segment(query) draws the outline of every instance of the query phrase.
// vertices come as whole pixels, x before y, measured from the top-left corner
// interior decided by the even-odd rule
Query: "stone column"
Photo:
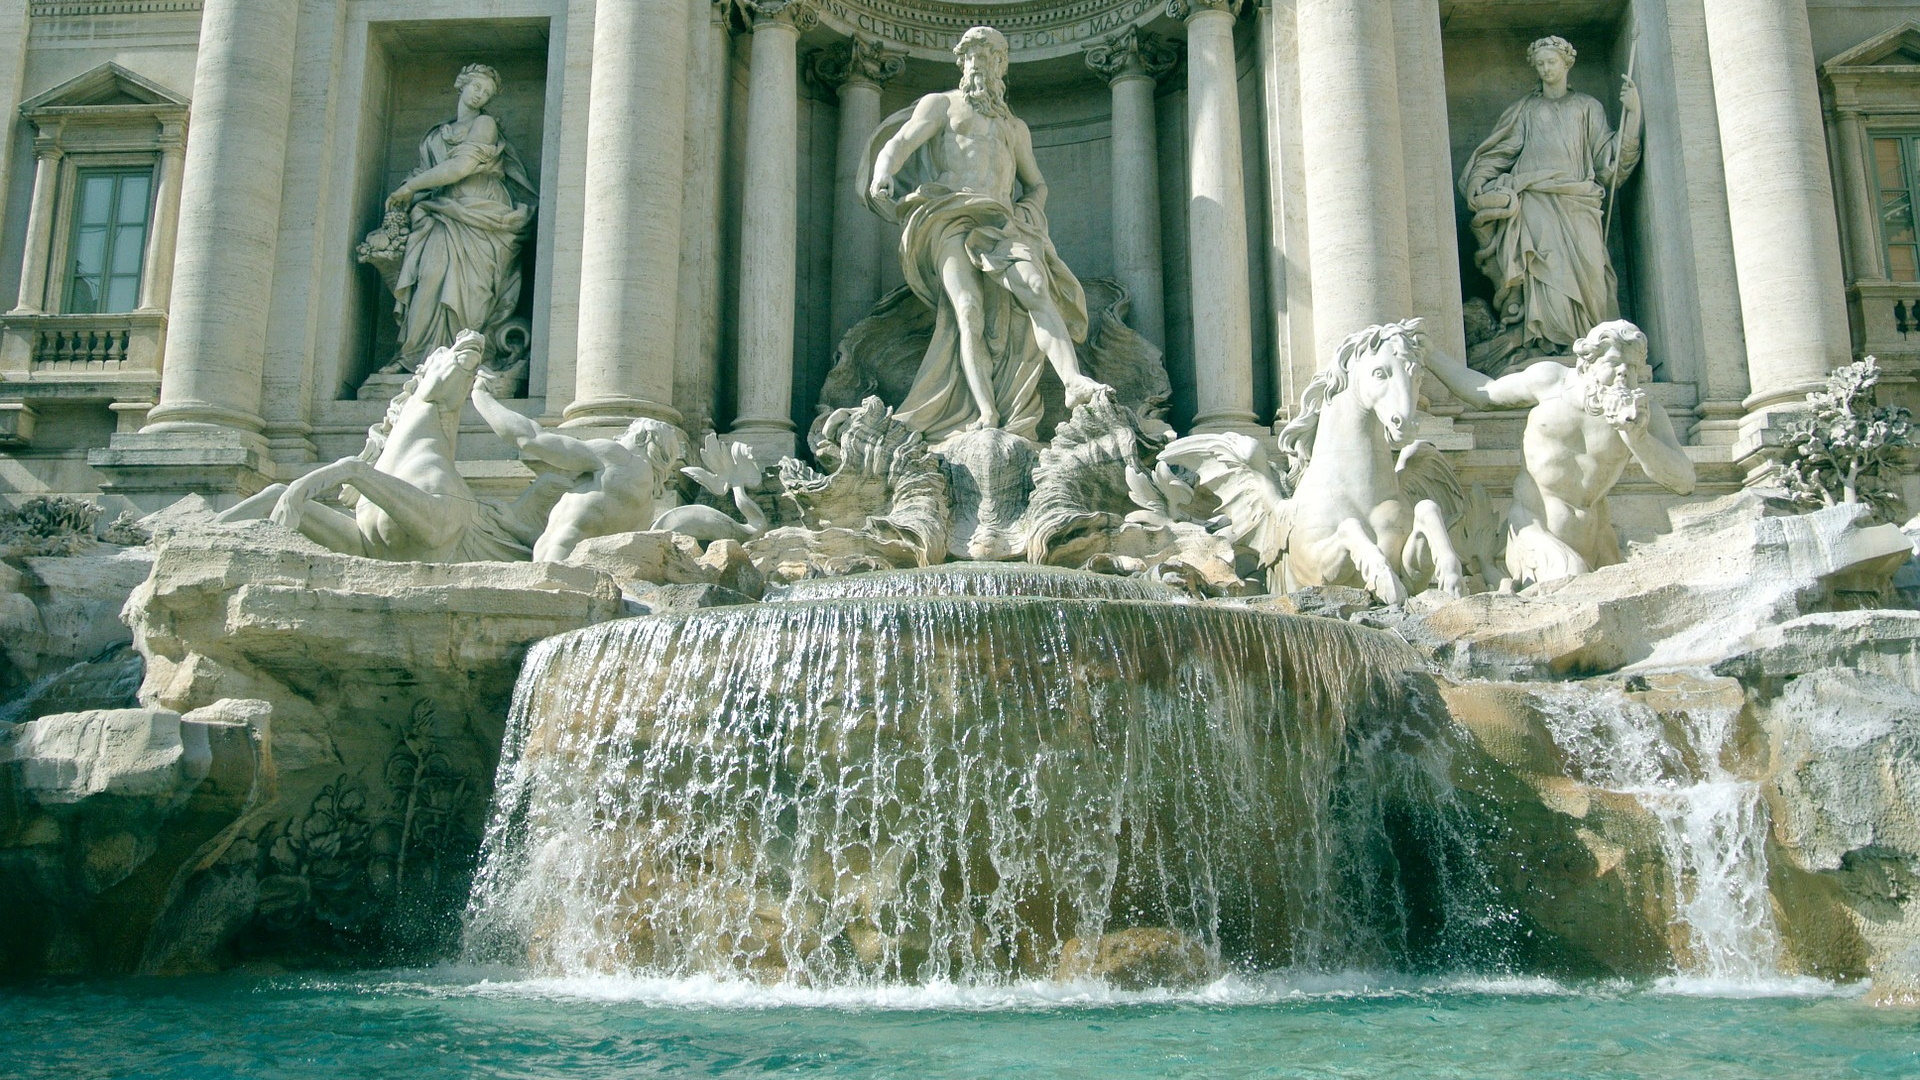
[[[1407,209],[1393,5],[1379,0],[1298,0],[1298,45],[1316,353],[1324,365],[1345,337],[1368,326],[1412,317]]]
[[[178,219],[185,160],[186,123],[165,123],[160,139],[161,153],[158,182],[153,210],[153,226],[148,242],[139,308],[150,311],[165,310],[168,306],[173,276],[173,260],[178,234]]]
[[[1131,321],[1135,329],[1156,345],[1165,345],[1164,295],[1155,95],[1158,81],[1173,69],[1179,58],[1177,46],[1135,26],[1086,51],[1085,60],[1091,68],[1109,81],[1111,92],[1111,129],[1112,243],[1115,274],[1131,295]]]
[[[879,40],[856,34],[848,44],[816,54],[809,69],[814,80],[836,89],[839,105],[833,224],[833,249],[830,316],[834,342],[869,313],[879,298],[883,252],[883,221],[866,206],[858,181],[867,147],[883,118],[880,103],[882,86],[904,69],[905,55],[888,52]]]
[[[55,204],[63,151],[58,147],[56,133],[43,131],[35,139],[36,165],[32,198],[27,223],[27,237],[17,302],[12,314],[37,314],[45,309],[47,280],[56,209]]]
[[[1170,0],[1169,14],[1184,19],[1188,26],[1189,237],[1192,299],[1193,347],[1197,403],[1194,431],[1261,430],[1254,410],[1251,327],[1251,298],[1234,31],[1242,0]]]
[[[681,418],[672,405],[678,306],[687,107],[688,19],[662,16],[657,7],[625,0],[596,4],[587,144],[579,326],[574,400],[565,407],[563,426],[622,426],[635,417],[651,417],[678,424]]]
[[[723,220],[726,177],[724,145],[731,92],[730,66],[735,0],[688,0],[690,27],[685,173],[676,365],[673,402],[688,430],[697,434],[712,429],[721,335],[725,254]]]
[[[1745,405],[1750,414],[1795,401],[1821,384],[1829,370],[1851,360],[1851,339],[1843,292],[1843,271],[1806,0],[1706,0],[1705,9],[1709,54],[1717,106],[1751,386]]]
[[[1455,203],[1442,42],[1441,16],[1439,0],[1394,0],[1394,20],[1398,41],[1396,77],[1403,142],[1411,314],[1426,318],[1432,339],[1451,356],[1464,357],[1466,352],[1459,253],[1454,211]]]
[[[265,353],[292,96],[298,0],[207,0],[203,10],[193,97],[193,137],[185,149],[168,345],[158,406],[150,413],[146,435],[209,428],[259,433]]]
[[[797,242],[797,42],[801,32],[818,21],[814,0],[758,0],[753,23],[740,264],[737,373],[738,415],[731,435],[752,447],[765,464],[796,452],[792,400]]]

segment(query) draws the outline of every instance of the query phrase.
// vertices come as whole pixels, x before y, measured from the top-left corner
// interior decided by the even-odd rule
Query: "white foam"
[[[1703,977],[1678,976],[1659,979],[1652,986],[1650,992],[1667,995],[1731,999],[1859,997],[1866,993],[1867,983],[1841,984],[1809,976],[1783,976],[1769,978],[1751,979],[1726,979]]]

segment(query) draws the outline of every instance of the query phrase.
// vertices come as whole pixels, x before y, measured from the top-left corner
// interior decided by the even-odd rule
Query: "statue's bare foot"
[[[1111,387],[1084,376],[1077,376],[1064,382],[1066,408],[1070,411],[1090,402],[1101,393],[1111,393]]]
[[[1001,420],[997,411],[983,411],[979,417],[964,429],[969,432],[984,430],[992,430],[1001,428]]]

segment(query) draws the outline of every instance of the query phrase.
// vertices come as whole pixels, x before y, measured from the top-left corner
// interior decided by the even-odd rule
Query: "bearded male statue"
[[[1045,210],[1047,186],[1035,159],[1029,127],[1011,113],[1004,98],[1008,51],[1006,37],[989,27],[973,27],[953,48],[963,73],[958,90],[930,94],[884,121],[867,149],[862,187],[873,211],[902,226],[901,255],[905,281],[937,314],[932,340],[896,418],[924,433],[932,445],[966,431],[997,428],[1035,440],[1044,408],[1038,385],[1048,364],[1064,386],[1068,409],[1090,400],[1104,386],[1083,374],[1075,347],[1087,334],[1088,318],[1083,290],[1048,238]]]
[[[1615,320],[1598,325],[1573,345],[1574,368],[1546,359],[1499,378],[1489,377],[1436,350],[1429,354],[1426,368],[1471,406],[1530,409],[1522,441],[1524,470],[1516,479],[1507,523],[1506,562],[1508,572],[1518,586],[1570,577],[1622,561],[1607,506],[1607,496],[1630,463],[1638,461],[1649,478],[1681,496],[1692,493],[1697,475],[1667,416],[1638,384],[1636,370],[1645,364],[1649,342],[1642,331],[1628,321]]]

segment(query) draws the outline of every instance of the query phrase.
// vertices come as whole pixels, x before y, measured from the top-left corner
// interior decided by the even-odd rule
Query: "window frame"
[[[50,313],[70,314],[70,291],[79,178],[85,172],[108,171],[129,173],[148,169],[151,173],[147,229],[142,244],[142,284],[144,288],[146,250],[153,242],[158,182],[158,155],[154,153],[78,153],[65,154],[60,164],[54,216],[55,223],[49,251],[45,309]]]
[[[60,202],[58,235],[56,241],[60,262],[53,264],[63,268],[52,291],[58,306],[53,310],[63,314],[126,314],[140,309],[140,301],[146,282],[148,250],[153,241],[158,182],[157,162],[152,160],[122,164],[105,164],[96,159],[100,155],[87,155],[74,163],[63,185],[66,198]],[[83,181],[90,175],[107,175],[115,178],[115,196],[109,210],[109,234],[104,265],[110,272],[114,250],[114,233],[117,222],[119,180],[135,176],[145,176],[147,183],[144,218],[141,224],[140,255],[134,279],[133,305],[120,310],[77,311],[74,302],[74,285],[77,275],[77,237],[81,227],[79,195]],[[110,290],[113,274],[103,275],[109,282],[101,297],[104,307],[105,293]]]

